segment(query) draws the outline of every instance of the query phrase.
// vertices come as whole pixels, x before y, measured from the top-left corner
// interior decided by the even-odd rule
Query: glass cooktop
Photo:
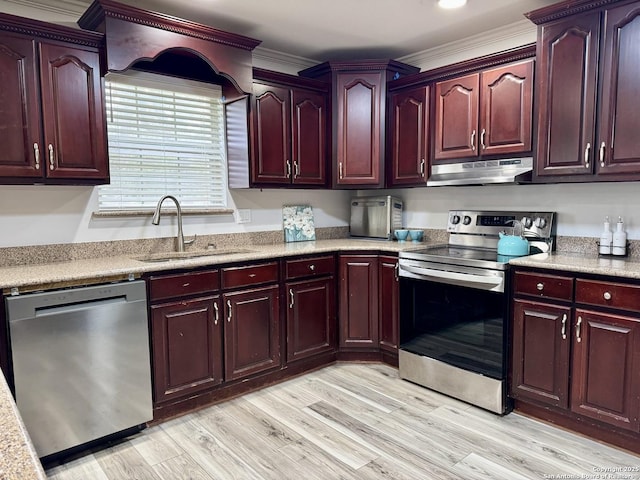
[[[515,257],[502,255],[498,255],[495,249],[445,245],[436,245],[422,249],[404,252],[400,252],[400,257],[416,260],[435,262],[454,265],[463,265],[484,268],[488,268],[504,270],[510,259]]]

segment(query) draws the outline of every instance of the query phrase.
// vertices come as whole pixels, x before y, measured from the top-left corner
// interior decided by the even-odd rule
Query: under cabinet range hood
[[[527,183],[531,181],[533,162],[533,157],[474,161],[470,162],[432,165],[431,174],[427,182],[427,186],[452,186],[471,185]]]

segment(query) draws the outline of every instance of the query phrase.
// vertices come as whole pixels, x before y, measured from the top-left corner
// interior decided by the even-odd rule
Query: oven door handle
[[[476,275],[465,273],[450,272],[434,269],[415,267],[404,265],[400,265],[401,269],[414,274],[437,279],[442,279],[453,280],[461,282],[498,286],[503,282],[503,278],[490,276]]]

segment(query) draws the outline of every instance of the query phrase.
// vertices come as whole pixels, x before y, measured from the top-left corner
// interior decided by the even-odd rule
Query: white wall
[[[151,225],[151,215],[140,217],[93,217],[92,213],[97,210],[97,187],[34,186],[0,186],[0,247],[88,242],[176,236],[175,216],[163,216],[159,226]],[[348,226],[348,200],[351,194],[345,191],[281,190],[236,190],[231,193],[229,208],[251,209],[252,222],[240,224],[236,223],[233,215],[185,215],[183,219],[185,236],[271,230],[280,230],[282,226],[282,206],[289,204],[304,204],[313,206],[316,227]]]
[[[405,203],[405,225],[409,227],[434,228],[445,228],[447,221],[447,211],[457,209],[486,210],[527,210],[554,211],[558,213],[557,234],[561,236],[584,237],[599,237],[605,215],[609,216],[612,222],[617,221],[618,216],[622,216],[625,223],[629,239],[640,239],[640,183],[634,182],[624,183],[601,183],[538,185],[508,185],[461,187],[434,187],[392,190],[391,194],[399,196]]]

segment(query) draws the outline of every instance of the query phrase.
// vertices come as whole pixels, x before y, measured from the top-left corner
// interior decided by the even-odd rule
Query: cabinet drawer
[[[640,312],[640,285],[633,285],[610,282],[576,279],[576,303],[589,304],[589,305],[602,306],[633,311]]]
[[[226,289],[253,285],[258,284],[278,281],[278,262],[238,267],[230,267],[222,269],[222,286]]]
[[[285,265],[286,279],[290,279],[302,277],[312,276],[331,275],[335,273],[335,264],[333,256],[327,256],[325,257],[317,257],[293,260],[287,260]]]
[[[571,277],[525,272],[516,272],[514,282],[514,290],[516,294],[528,295],[543,298],[555,299],[569,301],[573,300],[573,278]]]
[[[218,270],[209,270],[200,272],[192,272],[181,274],[162,276],[152,276],[149,280],[149,295],[152,302],[158,300],[199,294],[218,290],[220,287]]]

